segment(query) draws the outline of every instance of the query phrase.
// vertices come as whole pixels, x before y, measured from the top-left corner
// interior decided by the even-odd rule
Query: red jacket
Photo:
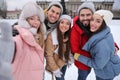
[[[84,35],[83,36],[84,32],[76,23],[76,21],[80,18],[78,17],[79,16],[75,17],[73,22],[73,26],[71,30],[70,40],[71,50],[73,54],[76,53],[81,53],[79,54],[83,55],[87,57],[91,57],[89,53],[90,52],[87,52],[83,50],[82,49],[82,48],[86,42],[87,42],[89,37],[87,36],[89,35]],[[79,69],[84,70],[88,70],[91,68],[87,66],[82,63],[75,60],[75,64]]]

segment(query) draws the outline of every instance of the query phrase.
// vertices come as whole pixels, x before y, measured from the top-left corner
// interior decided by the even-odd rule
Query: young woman
[[[43,57],[44,59],[44,35],[45,31],[44,20],[44,14],[42,8],[40,8],[37,4],[32,2],[29,2],[24,6],[19,19],[18,21],[18,25],[17,25],[14,27],[18,30],[19,34],[14,37],[15,44],[16,47],[14,59],[12,64],[13,66],[13,74],[14,80],[43,80],[44,64]]]
[[[113,37],[110,31],[110,28],[108,26],[110,20],[111,22],[113,15],[110,11],[106,10],[99,10],[94,13],[93,18],[90,22],[90,30],[92,33],[91,37],[90,38],[86,44],[84,45],[83,50],[85,50],[89,52],[90,52],[90,53],[92,57],[93,58],[89,58],[82,55],[80,55],[76,53],[74,56],[75,59],[93,68],[94,68],[94,69],[96,76],[96,80],[114,80],[112,79],[120,73],[120,58],[115,53],[115,49]]]
[[[45,54],[46,60],[46,69],[54,74],[56,78],[56,80],[65,80],[64,78],[67,66],[68,63],[72,63],[73,61],[72,54],[70,54],[70,49],[69,40],[71,25],[71,17],[67,15],[62,15],[59,20],[58,26],[55,30],[48,34],[46,41],[45,52],[47,53]]]

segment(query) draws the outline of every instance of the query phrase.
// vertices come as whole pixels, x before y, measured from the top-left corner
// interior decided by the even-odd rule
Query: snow
[[[120,48],[120,32],[119,34],[120,26],[120,20],[112,20],[112,21],[109,25],[111,29],[111,31],[113,35],[115,41],[118,45]],[[67,69],[65,76],[65,80],[77,80],[77,78],[78,74],[76,73],[78,73],[77,70],[76,66],[73,64],[68,68]],[[87,80],[96,80],[95,77],[94,70],[92,69],[91,73],[88,75]],[[52,77],[50,73],[46,71],[45,70],[44,79],[45,80],[51,80]],[[16,20],[0,20],[0,22],[3,21],[9,22],[10,24],[11,25],[15,23],[16,22],[18,21]],[[113,80],[120,80],[120,75],[118,76]],[[120,56],[120,51],[118,51],[118,55]]]

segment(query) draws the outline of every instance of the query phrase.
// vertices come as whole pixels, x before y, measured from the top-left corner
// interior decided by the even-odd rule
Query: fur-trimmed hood
[[[27,29],[31,28],[31,27],[27,21],[26,20],[27,18],[32,16],[36,15],[40,17],[40,21],[42,25],[41,29],[42,29],[44,35],[46,32],[46,28],[44,22],[44,18],[45,20],[43,9],[35,3],[33,2],[29,2],[26,4],[25,5],[23,8],[18,21],[18,25],[22,26],[20,27],[29,28]]]

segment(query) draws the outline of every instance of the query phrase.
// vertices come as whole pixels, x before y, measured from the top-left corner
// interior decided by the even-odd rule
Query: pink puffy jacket
[[[20,28],[17,28],[17,29],[19,33],[20,34],[15,37],[14,38],[15,43],[16,45],[16,49],[14,61],[12,65],[13,67],[13,74],[14,80],[42,80],[43,78],[43,72],[44,68],[43,59],[43,55],[44,51],[43,50],[40,46],[40,45],[36,43],[34,36],[26,29],[22,28],[18,27]]]

